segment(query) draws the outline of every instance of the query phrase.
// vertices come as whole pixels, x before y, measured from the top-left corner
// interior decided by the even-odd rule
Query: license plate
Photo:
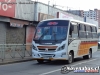
[[[47,59],[52,58],[49,56],[47,56],[42,58]]]

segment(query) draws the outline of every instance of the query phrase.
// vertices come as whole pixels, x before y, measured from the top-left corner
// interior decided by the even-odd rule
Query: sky
[[[100,0],[31,0],[34,1],[38,1],[43,3],[48,4],[48,1],[50,1],[50,5],[56,4],[57,6],[55,7],[57,7],[64,10],[70,10],[68,9],[73,10],[89,10],[100,9]]]

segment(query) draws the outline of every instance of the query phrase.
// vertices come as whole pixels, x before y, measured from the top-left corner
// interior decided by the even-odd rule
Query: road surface
[[[72,71],[66,74],[61,74],[61,67],[65,65],[68,65],[68,64],[65,63],[67,62],[62,61],[58,61],[46,62],[42,64],[38,64],[37,61],[27,61],[29,62],[16,63],[12,64],[0,65],[0,75],[100,75],[100,73],[75,73]],[[69,65],[73,66],[77,67],[75,66],[79,67],[77,66],[81,67],[82,65],[82,67],[86,66],[95,67],[100,66],[100,51],[97,52],[93,54],[93,58],[91,59],[86,60],[82,58],[79,58],[75,59],[75,62],[71,64],[69,64]]]

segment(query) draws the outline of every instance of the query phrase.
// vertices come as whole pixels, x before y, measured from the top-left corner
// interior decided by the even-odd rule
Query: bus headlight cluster
[[[32,48],[35,50],[37,50],[37,49],[33,44]]]
[[[59,47],[57,51],[63,50],[65,48],[65,44],[64,44],[60,47]]]

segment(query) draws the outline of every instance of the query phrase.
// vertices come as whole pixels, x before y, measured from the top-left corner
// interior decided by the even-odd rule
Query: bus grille
[[[55,49],[48,49],[48,51],[55,51]],[[47,51],[44,49],[39,49],[39,51]]]
[[[46,51],[46,47],[48,50],[49,51],[55,51],[57,47],[58,46],[37,46],[40,52],[41,51]]]

